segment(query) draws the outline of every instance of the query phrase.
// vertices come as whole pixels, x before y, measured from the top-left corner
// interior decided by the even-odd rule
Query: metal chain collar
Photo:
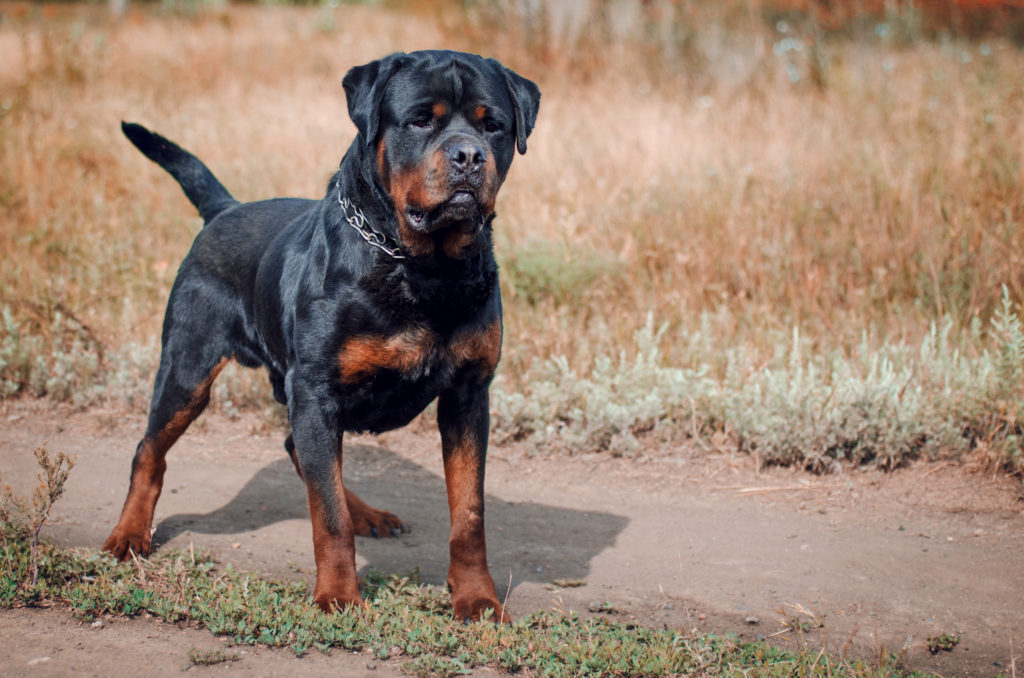
[[[344,211],[347,223],[354,228],[367,243],[383,251],[396,260],[402,260],[407,259],[398,246],[389,246],[387,236],[372,227],[362,211],[347,198],[342,197],[339,192],[338,201]]]

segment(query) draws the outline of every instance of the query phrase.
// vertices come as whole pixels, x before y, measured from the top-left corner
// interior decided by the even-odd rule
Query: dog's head
[[[491,59],[450,51],[423,51],[394,55],[350,70],[343,80],[350,116],[358,128],[359,138],[373,160],[375,178],[393,202],[398,224],[398,237],[405,250],[414,255],[432,254],[439,248],[449,257],[457,257],[472,244],[494,212],[497,193],[505,178],[516,149],[523,154],[538,112],[540,93],[536,85]]]

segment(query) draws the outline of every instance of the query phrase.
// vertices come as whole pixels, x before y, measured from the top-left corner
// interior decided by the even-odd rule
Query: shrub
[[[524,389],[510,393],[500,379],[495,390],[493,423],[499,436],[530,439],[536,446],[571,451],[610,451],[614,454],[636,454],[639,435],[657,431],[703,436],[717,431],[729,434],[741,449],[758,454],[766,463],[799,464],[815,471],[828,470],[839,462],[872,463],[890,468],[917,457],[957,457],[972,449],[984,448],[991,462],[1012,472],[1022,472],[1020,411],[1024,387],[1024,328],[1006,293],[990,324],[986,348],[974,356],[964,355],[950,337],[952,322],[933,327],[917,348],[895,343],[873,351],[865,342],[854,356],[824,356],[813,354],[795,329],[788,346],[777,346],[773,365],[758,368],[742,350],[723,350],[715,363],[700,349],[686,368],[666,366],[659,350],[667,328],[654,329],[652,317],[635,335],[636,352],[598,358],[588,373],[579,374],[564,355],[535,363],[522,381]],[[674,344],[704,348],[714,337],[699,336],[681,337]],[[962,344],[972,346],[984,341],[977,323]]]

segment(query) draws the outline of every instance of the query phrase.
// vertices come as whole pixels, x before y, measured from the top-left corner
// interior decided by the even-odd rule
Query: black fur
[[[152,132],[137,124],[122,122],[122,131],[145,156],[167,170],[178,181],[188,198],[197,208],[206,224],[221,212],[238,203],[227,190],[197,158],[170,141]]]

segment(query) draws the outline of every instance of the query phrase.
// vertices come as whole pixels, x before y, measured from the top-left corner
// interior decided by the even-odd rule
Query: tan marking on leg
[[[393,531],[401,532],[406,531],[400,519],[388,512],[373,508],[360,498],[346,486],[345,491],[345,497],[353,525],[355,534],[363,536],[382,537],[396,536]]]
[[[338,506],[332,508],[308,481],[307,496],[312,526],[315,562],[317,567],[314,601],[323,611],[330,611],[335,607],[362,604],[357,573],[355,567],[354,533],[346,502],[341,476],[340,458],[335,468],[332,483]],[[334,509],[338,513],[333,521],[330,513]],[[337,530],[332,532],[331,523],[337,523]]]
[[[141,441],[134,457],[131,483],[118,523],[109,535],[102,548],[121,560],[127,559],[132,551],[146,557],[151,551],[151,529],[155,506],[161,493],[164,474],[166,470],[166,453],[207,405],[212,384],[229,359],[222,358],[204,381],[197,386],[186,406],[175,414],[167,424],[154,437],[146,436]]]
[[[487,565],[483,499],[483,471],[477,445],[466,434],[445,456],[444,468],[451,520],[450,546],[450,568],[447,582],[452,594],[453,609],[456,619],[480,619],[486,607],[494,611],[494,619],[508,620],[498,599]]]

